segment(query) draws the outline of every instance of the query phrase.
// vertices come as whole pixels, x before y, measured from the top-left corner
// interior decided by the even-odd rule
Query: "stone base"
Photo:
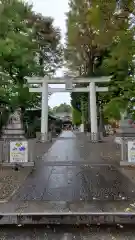
[[[15,164],[17,163],[4,162],[2,163],[0,163],[0,166],[5,167],[15,167],[13,166],[17,165],[21,167],[34,167],[35,165],[35,163],[33,162],[29,162],[19,163]]]
[[[84,133],[84,124],[81,124],[80,128],[80,132]]]
[[[121,166],[125,167],[123,166],[131,167],[135,167],[135,162],[133,163],[126,161],[120,161],[120,166]]]
[[[90,136],[90,141],[93,142],[99,142],[99,133],[91,133]]]
[[[48,132],[47,134],[41,134],[40,132],[36,132],[36,136],[37,140],[38,141],[42,143],[51,142],[52,140],[52,132]]]

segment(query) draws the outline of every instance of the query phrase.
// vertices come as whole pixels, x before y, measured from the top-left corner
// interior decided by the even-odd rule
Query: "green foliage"
[[[120,100],[119,97],[115,97],[117,98],[114,98],[111,100],[105,105],[104,106],[104,110],[103,108],[104,113],[104,117],[108,119],[109,120],[120,120],[121,118],[121,113],[125,111],[126,108],[127,110],[127,105],[123,99]]]
[[[53,109],[53,113],[55,114],[56,113],[62,113],[66,112],[67,113],[71,113],[71,106],[65,103],[61,104],[59,106],[55,106]]]
[[[92,1],[76,0],[72,0],[69,4],[69,11],[67,15],[67,45],[65,51],[65,57],[67,61],[67,65],[78,75],[87,77],[94,76],[106,76],[111,75],[112,79],[109,86],[109,93],[97,93],[97,99],[103,107],[106,103],[106,114],[111,112],[110,117],[119,118],[118,114],[112,109],[116,106],[115,101],[117,97],[117,103],[121,103],[121,98],[127,108],[128,103],[135,93],[135,89],[133,80],[134,72],[134,64],[133,60],[134,56],[135,42],[134,40],[135,30],[133,22],[134,20],[134,1],[121,1],[119,8],[115,0],[109,1],[100,1],[96,0]],[[85,94],[77,94],[73,93],[71,102],[73,107],[76,107],[76,102],[80,101],[81,96]],[[88,103],[88,96],[86,100]],[[110,102],[113,98],[115,100]]]
[[[133,119],[135,122],[135,110],[134,109],[132,110],[131,119]]]
[[[2,72],[5,72],[13,80],[15,84],[19,82],[19,83],[24,84],[24,77],[31,75],[31,72],[36,71],[37,65],[35,59],[35,54],[38,48],[36,42],[33,41],[32,33],[32,29],[28,26],[27,22],[32,12],[31,6],[29,6],[20,1],[14,0],[10,1],[6,1],[2,0],[0,6],[1,10],[0,15],[0,65]]]
[[[48,107],[48,114],[53,115],[54,115],[53,109],[50,107]]]
[[[72,107],[72,123],[76,125],[80,125],[81,123],[81,113],[76,109]]]
[[[68,17],[67,22],[67,26],[68,30],[67,35],[67,45],[65,57],[70,63],[73,68],[74,69],[78,70],[79,75],[83,75],[87,76],[91,75],[95,73],[95,69],[93,68],[95,64],[95,57],[97,62],[101,56],[104,51],[110,44],[112,40],[112,25],[113,25],[111,17],[112,18],[115,7],[116,2],[117,1],[113,0],[108,3],[105,1],[91,1],[91,3],[87,0],[88,1],[80,0],[74,0],[69,3],[70,8],[67,17]]]
[[[29,19],[32,14],[32,7],[26,4],[21,1],[14,0],[10,1],[6,1],[2,0],[0,4],[0,10],[1,8],[0,15],[0,59],[1,81],[1,91],[3,91],[3,96],[5,92],[6,94],[5,101],[10,108],[14,109],[18,107],[25,108],[26,103],[28,107],[31,100],[33,100],[33,94],[29,93],[28,87],[24,84],[26,83],[25,76],[30,76],[34,74],[37,74],[38,70],[38,65],[35,60],[36,52],[38,51],[38,47],[37,43],[33,39],[32,32],[32,28],[28,24]]]
[[[26,3],[22,1],[16,0],[2,0],[0,3],[0,86],[1,102],[13,109],[17,108],[18,106],[22,108],[23,112],[27,108],[38,106],[41,102],[41,98],[39,94],[31,93],[29,91],[25,77],[28,76],[43,76],[46,74],[50,74],[54,73],[57,68],[62,61],[62,47],[60,43],[60,35],[59,30],[53,27],[53,20],[49,18],[46,18],[39,14],[34,13],[31,6]]]
[[[33,13],[29,22],[32,28],[34,28],[33,35],[33,36],[35,40],[38,45],[38,61],[41,68],[40,71],[41,76],[47,75],[51,75],[55,73],[56,69],[60,67],[63,61],[63,50],[62,46],[60,42],[61,37],[60,35],[60,31],[58,28],[54,28],[53,25],[53,19],[45,17],[40,14],[35,14]]]

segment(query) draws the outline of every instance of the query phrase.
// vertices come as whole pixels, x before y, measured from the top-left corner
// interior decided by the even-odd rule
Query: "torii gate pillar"
[[[96,89],[95,82],[91,82],[89,86],[90,90],[89,95],[90,93],[90,105],[89,103],[90,108],[90,112],[91,126],[91,140],[94,141],[98,141],[98,130],[97,115],[96,97]]]
[[[31,84],[42,84],[42,87],[37,88],[30,88],[30,92],[41,92],[42,94],[42,104],[41,123],[41,139],[43,142],[47,140],[48,140],[48,92],[52,93],[55,92],[89,92],[90,94],[90,103],[91,123],[91,140],[96,141],[98,141],[98,130],[97,117],[96,98],[96,92],[104,92],[108,91],[108,87],[96,87],[95,83],[98,82],[108,82],[110,81],[110,77],[103,77],[90,79],[86,78],[75,78],[71,79],[74,81],[67,80],[69,81],[65,81],[65,79],[57,78],[52,79],[44,78],[38,78],[32,79],[27,77],[28,83]],[[66,83],[67,84],[66,89],[58,88],[49,88],[49,91],[48,88],[48,84],[64,84]],[[76,88],[71,85],[76,83],[90,83],[89,87],[81,88]]]
[[[41,141],[45,142],[46,141],[48,140],[48,82],[44,81],[43,80],[42,87],[42,103],[41,110],[42,108],[41,113]]]

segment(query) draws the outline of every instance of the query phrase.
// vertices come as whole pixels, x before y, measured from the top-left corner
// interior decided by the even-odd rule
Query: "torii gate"
[[[48,93],[61,92],[89,92],[90,96],[90,103],[91,133],[91,140],[98,140],[98,130],[97,117],[96,96],[96,92],[104,92],[108,91],[108,87],[96,87],[96,83],[100,82],[101,83],[109,82],[110,81],[110,77],[101,77],[95,78],[97,77],[91,78],[55,78],[51,79],[48,77],[42,77],[44,78],[36,77],[28,77],[26,78],[29,84],[36,84],[40,85],[39,87],[35,86],[36,87],[29,88],[30,92],[41,92],[42,94],[41,115],[41,135],[42,141],[47,141],[48,137]],[[64,84],[66,85],[65,89],[59,88],[48,88],[48,84]],[[75,88],[74,84],[76,84],[77,83],[89,83],[89,87]]]

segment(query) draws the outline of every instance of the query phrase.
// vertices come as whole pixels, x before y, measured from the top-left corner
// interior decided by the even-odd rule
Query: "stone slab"
[[[120,166],[125,166],[130,167],[134,166],[135,168],[135,163],[130,162],[126,161],[120,161]]]
[[[60,201],[62,202],[54,201],[23,201],[19,202],[12,202],[8,203],[0,204],[0,225],[7,224],[18,224],[16,225],[25,224],[64,224],[68,225],[77,224],[118,224],[135,224],[135,202],[125,201],[112,201],[114,202],[106,201],[101,202],[97,201],[89,202],[84,201],[80,202],[68,202]]]
[[[0,203],[0,215],[15,215],[19,214],[30,215],[37,215],[39,214],[44,216],[57,215],[69,215],[67,216],[74,215],[112,215],[126,215],[130,214],[134,216],[135,214],[135,199],[131,201],[127,200],[111,201],[101,201],[97,200],[89,201],[75,201],[71,202],[63,201],[37,201],[39,200],[33,201],[12,201],[5,203]]]
[[[85,226],[68,226],[62,225],[46,226],[42,225],[44,226],[24,226],[26,227],[11,226],[3,227],[0,231],[0,233],[1,239],[5,240],[9,240],[13,239],[18,240],[33,240],[37,240],[41,239],[46,240],[134,240],[135,238],[135,231],[134,226],[124,226],[120,225],[116,226],[93,226],[89,225]]]
[[[25,162],[23,163],[17,163],[18,166],[25,167],[34,167],[35,163],[33,162]],[[16,165],[16,163],[6,162],[2,162],[4,163],[0,163],[0,166],[5,167],[12,167]]]

